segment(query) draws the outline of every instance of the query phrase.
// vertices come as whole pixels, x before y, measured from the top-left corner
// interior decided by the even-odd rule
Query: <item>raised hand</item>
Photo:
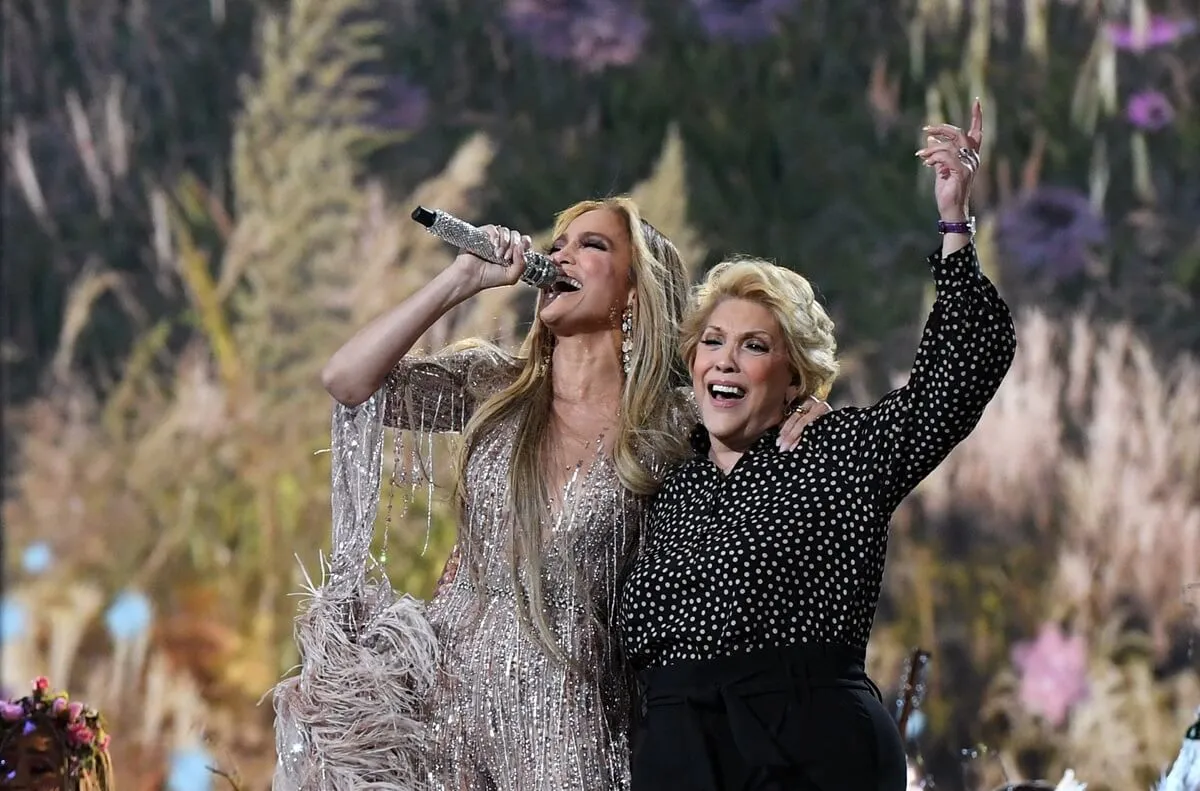
[[[507,262],[505,266],[500,266],[480,258],[469,251],[461,250],[455,260],[453,266],[461,270],[475,290],[480,290],[517,283],[525,268],[524,254],[532,245],[531,238],[511,229],[499,226],[488,225],[480,227],[492,241],[500,260]]]
[[[982,110],[978,98],[972,108],[970,129],[965,132],[958,127],[947,124],[927,126],[922,129],[928,134],[926,147],[915,152],[925,165],[935,170],[935,196],[942,221],[961,222],[967,220],[971,186],[980,163],[980,151],[982,143]]]

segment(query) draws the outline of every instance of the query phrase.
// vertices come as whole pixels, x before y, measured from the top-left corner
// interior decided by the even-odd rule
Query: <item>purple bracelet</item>
[[[954,222],[938,221],[938,230],[940,234],[965,234],[974,236],[976,228],[974,216],[970,216],[966,221],[960,222]]]

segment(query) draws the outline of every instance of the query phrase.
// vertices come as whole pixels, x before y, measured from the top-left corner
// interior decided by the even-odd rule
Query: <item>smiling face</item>
[[[801,392],[800,382],[793,372],[780,326],[769,308],[754,301],[733,298],[720,301],[710,314],[700,336],[691,367],[694,392],[702,420],[712,439],[730,450],[744,452],[768,429],[780,423],[787,407]]]
[[[628,226],[622,214],[610,209],[594,209],[581,214],[569,223],[552,245],[550,255],[563,274],[551,288],[542,294],[539,315],[540,320],[559,337],[613,329],[634,291],[631,279],[633,247]]]

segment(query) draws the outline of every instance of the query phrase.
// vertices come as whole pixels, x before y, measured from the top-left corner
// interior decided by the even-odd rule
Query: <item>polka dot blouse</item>
[[[938,293],[907,384],[868,408],[843,408],[807,426],[798,449],[784,454],[776,449],[777,428],[764,435],[725,476],[708,458],[709,438],[701,425],[691,435],[696,455],[668,476],[654,503],[645,542],[622,591],[620,621],[625,646],[639,669],[801,643],[837,644],[865,650],[880,594],[890,518],[902,499],[972,431],[1011,363],[1016,343],[1011,313],[980,269],[973,245],[942,259],[939,251],[929,257]]]

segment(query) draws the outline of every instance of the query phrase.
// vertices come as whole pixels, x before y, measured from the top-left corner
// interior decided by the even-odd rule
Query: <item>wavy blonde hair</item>
[[[680,354],[691,368],[700,338],[712,312],[722,302],[729,299],[741,299],[757,303],[770,310],[782,331],[792,372],[801,382],[797,403],[811,396],[826,397],[839,371],[834,333],[834,323],[816,297],[813,287],[807,279],[794,271],[765,260],[754,258],[736,258],[718,263],[695,289],[691,303],[682,322],[680,337]]]
[[[626,196],[579,202],[558,214],[552,238],[558,238],[575,219],[588,212],[601,209],[614,212],[624,220],[632,245],[631,277],[634,289],[631,365],[622,390],[613,451],[614,466],[622,486],[635,495],[651,495],[657,490],[664,467],[682,458],[688,450],[677,426],[671,425],[674,386],[686,380],[674,347],[687,296],[689,275],[674,244],[642,218],[637,204]],[[465,505],[463,486],[468,459],[480,439],[499,422],[517,415],[517,429],[509,470],[509,489],[513,514],[510,558],[519,616],[550,655],[571,662],[560,647],[546,617],[542,587],[543,518],[550,495],[546,474],[553,394],[549,364],[555,337],[536,316],[517,356],[520,371],[513,383],[482,404],[466,427],[457,477],[460,507]],[[589,615],[596,616],[589,602]]]

